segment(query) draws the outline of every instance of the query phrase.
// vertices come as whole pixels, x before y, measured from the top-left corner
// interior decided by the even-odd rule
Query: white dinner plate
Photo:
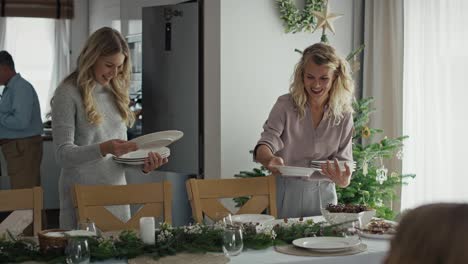
[[[113,156],[114,161],[118,163],[130,165],[143,165],[145,161],[145,159],[136,160],[132,160],[118,159],[114,157]],[[168,154],[160,155],[164,158],[169,157],[169,152]]]
[[[242,223],[264,223],[275,219],[275,217],[271,215],[261,214],[240,214],[236,215],[232,215],[231,218],[233,222]]]
[[[277,167],[280,172],[282,176],[303,177],[308,177],[312,175],[316,170],[321,171],[320,169],[310,168],[304,167],[284,166],[275,165],[272,167]]]
[[[361,242],[360,240],[352,237],[307,237],[303,238],[297,239],[292,242],[295,246],[312,250],[319,251],[324,251],[328,252],[349,250],[358,246]]]
[[[338,166],[339,164],[340,169],[345,169],[345,168],[344,164],[346,163],[350,168],[350,169],[354,170],[356,167],[356,163],[354,160],[353,162],[349,161],[338,161]],[[316,168],[321,168],[321,165],[327,163],[326,159],[325,161],[311,161],[310,166]],[[334,161],[333,160],[329,160],[329,161],[332,166],[334,165]]]
[[[163,148],[155,148],[141,149],[131,152],[125,154],[117,158],[119,160],[126,160],[128,161],[132,159],[143,159],[147,157],[148,156],[148,152],[152,152],[159,153],[162,157],[166,156],[166,157],[170,155],[170,149],[166,147],[161,147]]]
[[[144,164],[144,160],[142,161],[131,161],[117,160],[113,160],[117,163],[119,163],[129,165],[142,165]]]
[[[133,161],[140,161],[145,159],[146,157],[146,156],[143,158],[125,158],[113,156],[113,159],[118,160]],[[164,151],[163,153],[165,153]]]
[[[148,134],[130,140],[130,142],[135,142],[139,149],[151,149],[165,147],[183,137],[183,132],[176,130],[170,130],[166,131],[162,131]]]

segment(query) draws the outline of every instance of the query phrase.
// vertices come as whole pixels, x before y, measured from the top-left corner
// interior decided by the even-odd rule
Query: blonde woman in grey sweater
[[[57,162],[62,168],[59,183],[60,207],[60,227],[66,229],[75,228],[77,222],[75,212],[72,203],[72,195],[71,188],[76,184],[99,185],[126,185],[124,166],[111,161],[112,155],[119,156],[137,149],[136,143],[127,142],[126,133],[127,127],[132,125],[135,117],[129,108],[129,85],[131,64],[129,56],[129,48],[121,34],[112,28],[104,27],[93,33],[89,38],[79,56],[77,69],[67,77],[63,81],[56,90],[52,102],[53,139]],[[150,152],[142,168],[142,173],[148,173],[153,170],[168,162],[167,158],[162,158],[159,154]],[[123,206],[112,206],[108,208],[113,214],[125,221],[130,218],[130,212],[128,204]]]

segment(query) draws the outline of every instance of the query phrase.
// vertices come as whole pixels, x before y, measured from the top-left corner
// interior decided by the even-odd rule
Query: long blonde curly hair
[[[96,83],[94,73],[94,66],[97,60],[102,56],[112,56],[121,52],[125,57],[121,70],[110,82],[110,87],[119,113],[122,118],[129,127],[133,125],[135,118],[133,113],[129,107],[130,98],[129,97],[129,92],[131,68],[131,61],[129,55],[129,48],[123,36],[116,30],[109,27],[103,27],[93,33],[88,39],[78,58],[77,69],[64,79],[62,83],[70,83],[77,86],[81,95],[87,119],[90,124],[98,124],[102,121],[102,117],[96,108],[96,103],[92,95],[92,91],[96,87]]]
[[[333,47],[323,43],[316,43],[305,49],[300,60],[296,65],[292,82],[289,89],[293,100],[297,108],[300,118],[304,117],[308,100],[308,95],[303,81],[305,68],[308,63],[312,61],[318,65],[325,65],[334,71],[334,77],[328,100],[328,108],[324,116],[334,118],[335,123],[339,123],[343,117],[345,113],[353,113],[353,109],[352,104],[354,96],[354,83],[351,74],[350,67],[347,61],[339,56]]]

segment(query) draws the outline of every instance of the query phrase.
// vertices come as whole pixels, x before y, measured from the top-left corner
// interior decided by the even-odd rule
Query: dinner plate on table
[[[275,217],[271,215],[261,214],[240,214],[236,215],[232,215],[230,219],[234,222],[241,223],[252,223],[257,224],[257,223],[261,224],[275,219]]]
[[[152,149],[165,147],[178,140],[184,136],[183,132],[176,130],[168,130],[166,131],[161,131],[144,135],[130,140],[130,142],[136,143],[139,149]]]
[[[308,237],[297,239],[292,242],[294,246],[311,250],[323,252],[333,252],[344,251],[353,249],[357,247],[361,244],[361,240],[351,237]]]

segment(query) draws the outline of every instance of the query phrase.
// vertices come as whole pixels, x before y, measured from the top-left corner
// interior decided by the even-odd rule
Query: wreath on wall
[[[286,33],[295,33],[304,31],[309,32],[313,31],[317,25],[317,19],[312,12],[316,11],[321,12],[326,4],[326,0],[305,0],[305,5],[303,9],[299,10],[293,0],[277,0],[277,2],[281,16],[280,17],[284,23]]]

